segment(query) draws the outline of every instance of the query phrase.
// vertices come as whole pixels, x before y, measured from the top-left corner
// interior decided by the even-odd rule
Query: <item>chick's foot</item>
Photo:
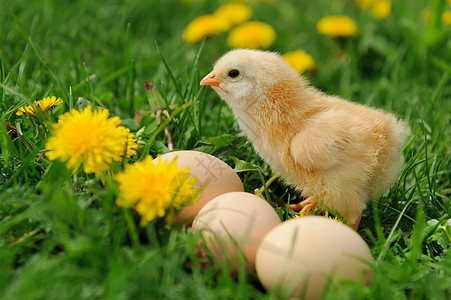
[[[352,223],[348,223],[348,225],[356,231],[357,231],[357,230],[359,226],[359,224],[361,220],[362,215],[360,215],[358,219],[354,222]]]
[[[295,211],[300,211],[305,213],[315,207],[317,204],[313,199],[309,197],[302,201],[298,203],[288,205],[289,208]]]

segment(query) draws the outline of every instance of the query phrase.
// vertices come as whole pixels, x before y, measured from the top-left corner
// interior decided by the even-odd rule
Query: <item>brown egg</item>
[[[281,222],[279,217],[271,205],[261,198],[253,194],[244,192],[231,192],[216,197],[203,207],[199,212],[193,223],[193,232],[201,232],[206,244],[208,251],[203,247],[199,247],[201,256],[205,256],[210,253],[215,264],[223,266],[230,262],[232,273],[238,271],[240,261],[239,257],[241,252],[249,263],[247,270],[254,268],[256,251],[264,236],[273,228]]]
[[[346,280],[369,284],[373,273],[368,270],[367,264],[374,259],[366,243],[356,232],[346,225],[330,219],[318,216],[309,216],[289,220],[276,227],[267,234],[259,247],[256,257],[256,269],[258,277],[264,287],[268,290],[278,288],[281,292],[293,297],[305,299],[320,299],[327,285],[336,284],[338,280]]]
[[[215,197],[225,193],[237,191],[244,191],[243,185],[239,177],[231,167],[221,160],[209,154],[196,151],[187,150],[183,151],[174,151],[161,155],[162,160],[171,161],[177,157],[176,164],[182,168],[191,168],[191,175],[197,178],[196,188],[201,188],[202,190],[199,201],[195,204],[185,207],[178,215],[175,221],[179,222],[192,220],[203,206]],[[154,163],[159,159],[155,158]]]

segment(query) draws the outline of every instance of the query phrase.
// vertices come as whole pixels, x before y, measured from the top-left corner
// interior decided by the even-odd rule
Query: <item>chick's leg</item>
[[[289,208],[295,211],[299,211],[306,212],[315,207],[318,204],[311,198],[309,197],[304,200],[298,203],[288,205]]]
[[[357,231],[357,230],[359,226],[359,224],[361,220],[362,215],[360,215],[356,221],[351,223],[348,223],[348,225],[356,231]]]

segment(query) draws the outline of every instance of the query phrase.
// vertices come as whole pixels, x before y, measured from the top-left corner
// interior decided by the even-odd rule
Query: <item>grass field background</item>
[[[51,128],[51,123],[15,115],[18,108],[51,95],[62,98],[64,102],[52,111],[50,119],[56,121],[61,113],[90,104],[109,109],[112,115],[119,116],[132,133],[140,133],[139,140],[146,144],[157,129],[157,121],[148,115],[138,122],[134,119],[136,110],[149,110],[144,84],[145,80],[153,82],[164,98],[169,108],[190,101],[195,103],[181,111],[169,125],[176,149],[194,149],[212,154],[235,167],[232,157],[259,166],[265,179],[272,177],[270,167],[259,158],[246,138],[241,135],[231,112],[211,89],[199,86],[200,79],[210,71],[215,60],[228,50],[226,33],[207,38],[203,43],[189,44],[182,39],[183,31],[193,18],[213,11],[225,1],[138,0],[106,1],[15,1],[2,1],[0,8],[1,117],[0,132],[0,299],[280,299],[277,294],[263,291],[255,274],[240,273],[236,279],[229,278],[229,270],[217,267],[203,269],[198,262],[196,247],[199,238],[188,230],[157,220],[142,229],[135,211],[116,207],[117,187],[109,176],[86,175],[82,172],[72,175],[61,162],[48,162],[43,153]],[[358,8],[352,0],[282,1],[249,2],[253,12],[252,19],[267,23],[274,27],[278,37],[269,49],[283,53],[301,48],[314,57],[317,70],[304,73],[312,84],[327,93],[393,112],[408,122],[412,130],[404,151],[405,161],[401,177],[392,189],[365,210],[359,232],[368,244],[375,258],[373,284],[369,287],[346,283],[339,289],[330,288],[324,295],[324,299],[451,299],[451,211],[449,198],[451,191],[449,147],[451,136],[451,26],[442,23],[443,12],[451,10],[451,4],[445,0],[417,1],[393,0],[391,13],[380,21],[367,9]],[[358,35],[340,41],[318,34],[315,23],[323,16],[336,14],[348,15],[357,23]],[[278,181],[271,186],[271,197],[285,201],[298,197],[295,192]],[[251,192],[262,185],[258,171],[239,172],[247,191]],[[161,131],[149,146],[152,157],[168,151],[165,134]],[[12,142],[5,127],[6,121],[18,129],[19,137]],[[141,145],[133,161],[138,160],[145,147]],[[275,208],[287,219],[284,205]]]

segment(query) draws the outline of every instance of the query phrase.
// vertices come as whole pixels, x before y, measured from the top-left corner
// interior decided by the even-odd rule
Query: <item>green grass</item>
[[[168,105],[181,105],[189,101],[194,103],[180,109],[170,126],[176,149],[192,149],[211,153],[235,167],[234,158],[260,166],[264,180],[271,178],[271,170],[257,155],[248,141],[240,134],[231,112],[212,90],[199,87],[198,83],[219,56],[227,51],[226,34],[207,39],[204,45],[184,43],[181,37],[184,28],[196,16],[214,11],[222,2],[208,1],[147,1],[129,0],[101,2],[89,1],[32,1],[14,0],[0,3],[0,150],[0,299],[231,299],[277,299],[277,294],[264,292],[255,274],[240,273],[236,279],[231,279],[227,269],[216,267],[203,269],[196,254],[197,236],[177,226],[168,226],[160,219],[141,229],[135,212],[116,207],[117,188],[109,175],[101,176],[86,175],[80,172],[73,176],[58,162],[50,163],[41,152],[49,135],[50,123],[16,116],[17,108],[50,95],[60,97],[65,101],[51,113],[54,122],[60,113],[89,104],[107,108],[135,133],[139,132],[142,143],[137,158],[148,153],[154,155],[168,151],[165,136],[152,117],[145,117],[138,123],[133,120],[136,109],[149,110],[143,81],[153,81]],[[451,193],[449,146],[451,134],[451,64],[451,27],[440,23],[441,12],[451,7],[445,0],[419,1],[393,1],[392,13],[384,20],[376,20],[369,11],[357,8],[352,1],[279,1],[252,4],[253,19],[270,23],[279,35],[270,50],[285,52],[301,48],[313,56],[318,69],[306,75],[313,85],[328,93],[393,112],[408,122],[412,131],[404,150],[405,162],[401,177],[391,190],[371,204],[364,213],[359,232],[368,244],[375,258],[373,283],[369,288],[349,283],[338,289],[330,289],[324,299],[451,299],[451,211],[449,198]],[[329,14],[347,14],[355,20],[359,28],[359,35],[340,44],[317,33],[315,26],[318,19]],[[271,185],[270,195],[280,211],[284,211],[282,203],[297,197],[295,192],[277,181]],[[244,171],[239,174],[249,192],[262,185],[259,172]],[[4,125],[7,121],[18,129],[19,137],[11,142]],[[421,12],[429,4],[431,13],[429,24],[421,20]],[[336,54],[342,49],[346,58],[339,59]]]

